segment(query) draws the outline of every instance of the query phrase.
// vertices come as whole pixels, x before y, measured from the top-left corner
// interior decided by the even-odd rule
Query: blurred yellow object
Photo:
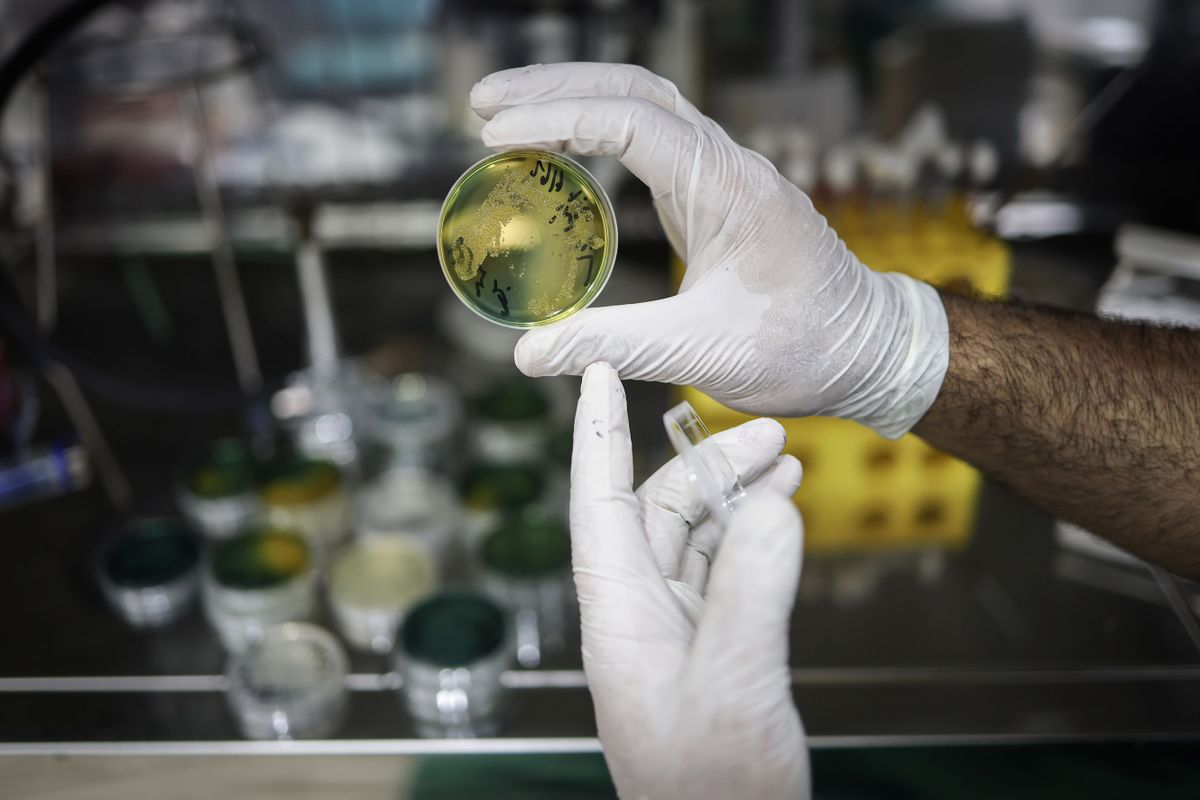
[[[856,423],[828,417],[781,420],[789,437],[786,451],[801,460],[805,477],[795,500],[804,517],[808,554],[838,554],[928,548],[958,549],[970,540],[982,477],[973,467],[932,448],[912,434],[893,442]],[[939,215],[914,210],[907,214],[893,208],[876,208],[868,218],[856,207],[829,219],[859,260],[877,270],[900,272],[944,288],[998,298],[1006,296],[1011,275],[1010,253],[1004,243],[968,225],[961,198],[957,198]],[[713,431],[729,428],[750,419],[717,403],[691,387],[683,387],[679,398],[689,401]],[[682,277],[683,264],[674,259],[675,278]]]

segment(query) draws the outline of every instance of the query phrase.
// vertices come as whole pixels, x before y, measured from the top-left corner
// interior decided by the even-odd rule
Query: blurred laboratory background
[[[612,797],[581,667],[566,515],[576,378],[526,380],[511,362],[517,333],[473,315],[446,285],[435,244],[440,205],[457,177],[485,154],[466,95],[483,74],[529,63],[579,60],[639,63],[658,73],[808,194],[865,264],[969,293],[1200,326],[1200,3],[1169,0],[6,0],[0,2],[0,749],[0,795],[7,798],[190,797],[225,790],[246,798]],[[1190,797],[1200,784],[1189,743],[1200,736],[1200,591],[1054,519],[912,436],[892,443],[848,421],[787,419],[789,450],[803,461],[807,557],[790,639],[794,694],[811,740],[816,797]],[[614,204],[621,250],[600,306],[669,295],[681,274],[645,188],[613,159],[583,159]],[[685,398],[715,430],[743,419],[689,388],[628,384],[638,479],[671,457],[661,413]]]

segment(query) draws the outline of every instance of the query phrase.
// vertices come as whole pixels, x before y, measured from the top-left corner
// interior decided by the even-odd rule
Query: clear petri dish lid
[[[668,438],[679,456],[692,489],[708,510],[711,518],[723,529],[727,526],[738,505],[746,496],[746,492],[737,475],[718,445],[713,441],[707,428],[689,402],[683,401],[664,414],[663,419]]]
[[[617,231],[612,204],[599,182],[578,163],[559,153],[536,151],[512,151],[487,157],[469,168],[450,189],[439,217],[438,253],[444,276],[458,298],[481,318],[509,328],[531,328],[558,321],[592,304],[610,277],[617,250]]]
[[[306,623],[286,623],[269,627],[261,639],[243,652],[230,658],[226,672],[230,702],[241,720],[245,732],[253,738],[304,738],[326,730],[345,698],[348,660],[343,649],[333,635],[318,626]]]

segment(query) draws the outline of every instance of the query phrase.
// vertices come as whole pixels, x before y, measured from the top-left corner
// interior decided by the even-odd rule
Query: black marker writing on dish
[[[529,173],[530,177],[535,177],[544,170],[545,174],[540,178],[539,183],[544,186],[548,186],[547,191],[552,192],[561,191],[563,184],[563,172],[559,167],[552,165],[548,165],[540,160],[536,161],[534,169]]]
[[[494,278],[492,292],[497,295],[501,306],[501,316],[508,317],[510,313],[508,297],[504,292],[511,291],[511,286],[504,287],[504,289],[500,288],[496,279]]]

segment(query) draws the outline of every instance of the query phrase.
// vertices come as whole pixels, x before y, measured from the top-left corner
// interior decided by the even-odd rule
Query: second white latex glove
[[[524,335],[516,350],[516,363],[528,376],[579,374],[594,361],[610,362],[624,378],[692,385],[718,400],[747,413],[781,416],[828,415],[854,419],[891,438],[903,434],[918,421],[935,399],[948,363],[948,328],[941,300],[930,286],[901,275],[875,273],[857,261],[800,189],[786,181],[765,158],[740,146],[678,93],[673,84],[641,68],[627,65],[567,63],[506,70],[486,77],[471,90],[472,107],[487,120],[482,139],[492,149],[538,148],[587,155],[614,155],[649,187],[670,240],[688,267],[678,296],[643,304],[586,310],[562,322]]]
[[[585,372],[576,418],[571,480],[572,557],[581,619],[583,659],[605,756],[621,797],[631,800],[807,798],[809,783],[805,735],[791,696],[787,633],[801,568],[802,532],[799,515],[789,500],[800,482],[800,465],[793,457],[778,457],[785,441],[781,426],[770,420],[755,420],[714,437],[750,494],[736,514],[709,569],[717,534],[691,491],[678,460],[670,462],[634,493],[632,486],[632,454],[624,391],[612,367],[597,363]]]

